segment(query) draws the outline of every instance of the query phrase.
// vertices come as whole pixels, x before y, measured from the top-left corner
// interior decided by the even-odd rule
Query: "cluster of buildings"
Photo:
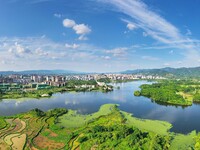
[[[1,74],[0,79],[0,90],[3,91],[17,91],[22,90],[22,89],[26,91],[26,90],[37,89],[45,89],[50,88],[53,86],[59,87],[64,86],[65,86],[67,82],[66,81],[66,77],[64,76],[53,76],[35,75],[14,75],[2,76]]]
[[[160,76],[154,75],[156,76],[151,75],[133,74],[84,74],[82,75],[58,75],[60,76],[54,75],[12,75],[4,76],[0,75],[0,83],[17,83],[27,85],[25,84],[34,83],[44,83],[48,85],[55,86],[63,86],[70,80],[83,80],[87,81],[92,80],[106,79],[107,78],[114,81],[117,80],[128,80],[147,79],[165,79],[165,78]]]
[[[101,75],[102,74],[98,75],[95,77],[99,79],[104,78],[108,78],[115,81],[120,80],[134,80],[145,79],[143,80],[148,79],[164,79],[166,78],[157,75],[153,76],[154,75],[150,75],[134,74],[105,74]]]
[[[24,89],[34,88],[37,89],[48,88],[52,86],[61,87],[66,85],[69,80],[82,80],[87,81],[91,80],[108,79],[109,79],[113,81],[121,80],[119,81],[128,80],[148,79],[165,79],[165,78],[158,76],[147,75],[137,74],[93,74],[73,75],[27,75],[11,74],[13,75],[8,75],[4,76],[0,75],[0,89],[6,90],[18,90],[23,88]]]

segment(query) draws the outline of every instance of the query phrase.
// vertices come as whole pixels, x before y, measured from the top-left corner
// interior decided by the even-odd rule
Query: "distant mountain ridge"
[[[200,77],[200,67],[186,68],[185,67],[179,68],[175,68],[165,67],[167,68],[155,69],[145,69],[129,70],[121,72],[117,72],[119,73],[126,74],[135,74],[152,75],[156,75],[166,77]],[[14,74],[31,75],[35,74],[42,75],[70,75],[77,74],[86,74],[88,73],[86,72],[82,72],[67,70],[26,70],[24,71],[0,71],[0,75],[9,75]],[[90,72],[89,74],[95,74]],[[116,73],[115,71],[114,75]],[[108,72],[111,73],[113,72]],[[99,74],[101,74],[100,72]]]
[[[82,72],[73,71],[67,70],[27,70],[23,71],[0,71],[0,75],[8,75],[15,74],[30,75],[34,74],[41,75],[57,75],[72,74],[85,74]]]
[[[154,69],[143,69],[133,70],[129,70],[121,72],[121,73],[126,74],[136,74],[153,75],[157,75],[167,77],[200,77],[200,67],[186,68],[187,67],[178,68],[174,68],[166,67],[168,68]]]

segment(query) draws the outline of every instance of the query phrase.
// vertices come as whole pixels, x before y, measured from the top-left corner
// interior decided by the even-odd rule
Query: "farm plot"
[[[40,149],[41,149],[56,150],[64,148],[65,144],[60,142],[61,143],[57,142],[56,142],[52,140],[48,139],[48,138],[41,135],[38,135],[33,141],[34,145]]]
[[[23,135],[13,137],[11,140],[13,144],[12,147],[13,150],[22,150],[24,147],[26,143],[26,134],[21,134]]]

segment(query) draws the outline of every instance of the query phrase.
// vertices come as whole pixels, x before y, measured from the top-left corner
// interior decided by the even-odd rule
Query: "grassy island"
[[[141,85],[140,88],[142,90],[138,91],[135,91],[134,94],[136,96],[144,96],[149,98],[156,102],[161,103],[176,105],[184,106],[188,106],[192,105],[193,102],[200,102],[200,82],[195,80],[166,80],[161,82],[150,84],[152,85],[147,84]]]
[[[134,117],[130,114],[119,110],[116,104],[107,104],[102,106],[98,112],[87,115],[81,115],[76,113],[76,111],[61,109],[56,109],[45,112],[38,109],[35,109],[26,113],[8,117],[0,117],[0,149],[4,148],[5,149],[49,149],[53,150],[64,149],[74,150],[81,149],[79,150],[97,149],[102,150],[107,149],[109,150],[114,149],[118,150],[125,149],[129,150],[134,149],[165,150],[190,149],[199,148],[199,136],[194,132],[188,135],[176,134],[168,131],[173,126],[167,122],[139,119]]]

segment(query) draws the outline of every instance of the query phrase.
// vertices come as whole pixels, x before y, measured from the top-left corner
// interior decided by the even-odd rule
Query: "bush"
[[[141,95],[140,91],[135,91],[134,94],[134,96],[140,96]]]

